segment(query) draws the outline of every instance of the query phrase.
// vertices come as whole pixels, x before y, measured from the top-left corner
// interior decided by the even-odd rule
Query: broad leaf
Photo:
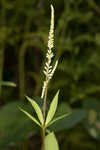
[[[59,147],[55,136],[53,132],[52,132],[48,134],[45,139],[45,150],[59,150]]]
[[[40,123],[36,120],[36,118],[32,116],[27,112],[24,110],[20,108],[19,109],[24,113],[32,120],[38,125],[41,127]]]
[[[44,121],[42,112],[40,108],[36,102],[27,96],[26,95],[27,100],[32,104],[33,108],[34,108],[39,120],[40,120],[40,121],[42,125]]]
[[[52,101],[50,105],[50,107],[47,115],[46,122],[46,127],[50,121],[51,121],[55,114],[57,107],[58,103],[58,99],[59,91],[58,91]]]

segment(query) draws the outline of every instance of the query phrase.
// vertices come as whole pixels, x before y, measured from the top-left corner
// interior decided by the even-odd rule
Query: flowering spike
[[[46,89],[48,86],[48,84],[54,73],[56,69],[58,62],[57,60],[55,64],[53,68],[52,65],[52,63],[51,65],[52,59],[54,55],[52,51],[52,49],[54,46],[54,9],[52,5],[51,6],[51,18],[50,29],[48,39],[48,50],[46,56],[47,61],[46,61],[45,65],[44,70],[43,72],[46,77],[46,78],[43,85],[42,91],[41,98],[44,98],[45,93]]]
[[[54,9],[52,5],[51,6],[51,22],[50,27],[49,36],[48,39],[49,37],[48,43],[48,47],[50,51],[53,47],[54,41]]]

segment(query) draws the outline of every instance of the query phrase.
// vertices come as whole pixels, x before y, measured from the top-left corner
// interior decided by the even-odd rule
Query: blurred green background
[[[39,130],[26,116],[19,111],[18,106],[24,107],[30,112],[34,113],[31,107],[27,102],[23,95],[27,95],[34,98],[39,104],[41,101],[40,97],[41,93],[41,88],[43,83],[44,77],[42,72],[45,60],[45,56],[47,49],[47,45],[50,20],[50,4],[52,3],[55,9],[55,48],[54,46],[55,60],[59,59],[58,67],[50,84],[48,95],[48,103],[52,98],[58,89],[60,89],[59,106],[56,115],[71,111],[72,111],[72,115],[58,123],[53,125],[50,130],[54,129],[60,146],[60,150],[100,150],[100,1],[96,0],[24,0],[0,0],[0,150],[36,150],[40,149],[41,141]]]

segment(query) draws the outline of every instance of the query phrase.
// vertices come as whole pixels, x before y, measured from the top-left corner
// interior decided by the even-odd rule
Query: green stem
[[[6,14],[6,10],[4,6],[5,6],[5,0],[2,0],[1,3],[1,20],[2,20],[0,28],[0,82],[3,80],[3,76],[4,62],[4,57],[5,47],[6,33],[6,25],[5,27],[6,22],[5,18]],[[2,85],[0,84],[0,99],[2,96]]]
[[[45,92],[43,105],[43,114],[44,120],[45,122],[46,112],[46,104],[47,94],[48,88],[46,86]]]
[[[25,39],[24,40],[19,52],[19,91],[20,99],[24,99],[25,92],[26,88],[25,75],[25,64],[24,66],[25,60],[25,56],[27,49],[28,46],[29,44],[31,42]],[[22,37],[26,38],[25,37],[29,32],[30,27],[32,19],[32,17],[28,17],[26,21],[25,30],[24,36]]]
[[[24,71],[25,73],[24,62],[25,56],[27,44],[27,42],[25,43],[23,43],[20,50],[19,55],[19,89],[20,99],[23,99],[24,98],[25,90],[25,75]]]
[[[46,130],[45,126],[46,112],[46,101],[47,97],[48,85],[45,90],[45,92],[43,104],[43,110],[44,124],[42,130],[42,150],[45,150],[45,134]]]
[[[40,150],[45,150],[45,126],[43,126],[42,131],[42,149]]]
[[[46,105],[47,91],[47,86],[46,88],[44,97],[43,106],[43,111],[44,123],[42,129],[42,149],[40,150],[45,150],[45,125],[46,111]]]
[[[0,82],[3,80],[3,73],[4,61],[4,49],[0,49]],[[0,84],[0,99],[2,95],[2,85]]]

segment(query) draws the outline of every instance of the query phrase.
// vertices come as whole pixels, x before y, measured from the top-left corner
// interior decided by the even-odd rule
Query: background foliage
[[[71,111],[73,110],[73,114],[69,118],[64,120],[56,125],[52,126],[51,129],[57,130],[57,137],[59,140],[61,150],[90,149],[92,150],[99,149],[100,131],[100,2],[97,0],[61,0],[51,0],[53,1],[45,0],[1,0],[0,3],[0,146],[2,150],[9,149],[24,149],[22,150],[37,149],[42,144],[38,132],[38,128],[27,118],[20,112],[17,106],[23,105],[30,111],[32,110],[26,102],[24,103],[24,94],[33,97],[40,103],[40,98],[35,96],[40,96],[43,79],[42,70],[44,63],[45,55],[47,48],[46,48],[50,21],[50,4],[52,3],[55,8],[55,47],[54,51],[56,55],[55,60],[59,58],[59,65],[49,88],[48,100],[51,100],[58,89],[60,89],[59,106],[58,111],[56,115]],[[15,83],[17,87],[11,87],[5,86],[2,81],[10,81]]]

